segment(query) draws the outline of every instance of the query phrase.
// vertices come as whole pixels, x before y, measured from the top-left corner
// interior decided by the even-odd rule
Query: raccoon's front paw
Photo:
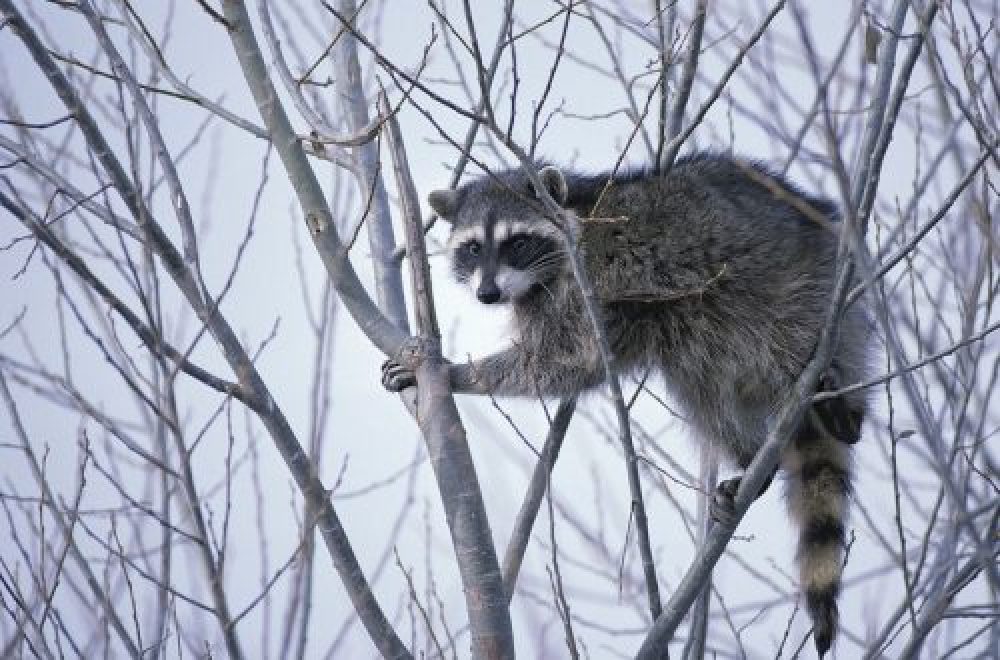
[[[381,382],[386,389],[391,392],[399,392],[409,387],[417,385],[414,370],[400,363],[394,359],[389,358],[382,364],[381,371]]]

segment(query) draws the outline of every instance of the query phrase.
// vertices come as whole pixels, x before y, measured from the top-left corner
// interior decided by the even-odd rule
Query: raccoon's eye
[[[475,240],[471,240],[464,244],[463,248],[469,255],[475,257],[479,255],[481,251],[481,244]]]
[[[510,240],[510,246],[513,250],[518,251],[523,250],[528,247],[529,243],[529,239],[525,236],[516,236]]]

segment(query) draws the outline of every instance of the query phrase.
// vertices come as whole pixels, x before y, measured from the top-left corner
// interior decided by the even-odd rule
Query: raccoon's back
[[[582,239],[588,271],[610,318],[653,326],[658,334],[649,341],[661,352],[652,358],[663,365],[694,407],[712,408],[720,400],[738,401],[758,411],[762,420],[773,401],[790,385],[808,360],[823,323],[836,271],[836,212],[830,203],[806,196],[778,178],[770,181],[771,188],[753,177],[766,175],[752,165],[709,158],[681,163],[665,176],[636,176],[619,181],[605,192],[591,219],[582,219]],[[816,212],[809,214],[788,200]]]
[[[603,303],[629,313],[641,312],[674,333],[688,334],[701,343],[717,342],[722,349],[755,334],[752,340],[797,356],[809,350],[824,316],[836,269],[835,212],[829,203],[807,197],[795,198],[822,216],[810,218],[781,195],[802,195],[789,187],[774,191],[747,176],[742,166],[729,161],[706,160],[677,166],[669,175],[627,178],[609,188],[593,210],[593,218],[582,217],[582,243],[588,272]]]
[[[747,280],[747,284],[765,286],[777,280],[804,276],[832,281],[837,240],[837,213],[830,202],[807,195],[756,164],[705,156],[677,164],[667,175],[633,175],[617,180],[582,214],[583,218],[627,218],[614,224],[584,220],[584,239],[591,233],[593,250],[604,258],[604,264],[594,264],[592,277],[607,271],[624,282],[637,273],[666,291],[696,289],[720,275]],[[582,197],[577,199],[578,213],[588,206]]]

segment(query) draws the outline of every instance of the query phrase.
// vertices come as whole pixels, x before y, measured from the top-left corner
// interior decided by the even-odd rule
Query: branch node
[[[399,362],[407,367],[415,370],[429,360],[433,359],[440,356],[440,347],[437,342],[430,339],[415,336],[411,336],[402,343],[396,357]]]
[[[308,227],[315,236],[319,236],[325,233],[330,226],[331,218],[329,214],[319,209],[308,211],[305,218]]]

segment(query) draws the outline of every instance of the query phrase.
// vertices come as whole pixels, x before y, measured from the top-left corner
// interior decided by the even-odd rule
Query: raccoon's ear
[[[459,201],[459,193],[454,190],[434,190],[428,196],[428,203],[433,210],[440,218],[450,221],[455,215],[458,209]]]
[[[565,178],[559,169],[553,166],[545,166],[539,171],[539,175],[548,193],[552,196],[555,201],[561,205],[565,204],[568,196],[568,187]]]

